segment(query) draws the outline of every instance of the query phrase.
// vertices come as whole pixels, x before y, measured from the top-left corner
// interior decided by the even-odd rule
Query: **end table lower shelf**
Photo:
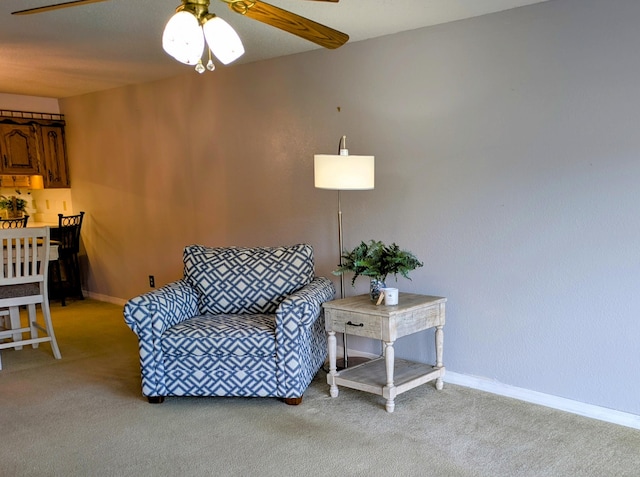
[[[384,356],[360,365],[344,369],[334,376],[334,381],[336,385],[368,392],[389,398],[386,379],[386,365]],[[395,396],[427,382],[435,380],[444,376],[445,368],[400,359],[396,359],[394,363],[393,384],[395,388]]]

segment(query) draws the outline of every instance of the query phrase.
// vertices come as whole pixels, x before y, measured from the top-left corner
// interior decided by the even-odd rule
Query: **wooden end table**
[[[443,329],[445,322],[445,306],[446,298],[404,293],[400,293],[398,306],[377,306],[370,298],[368,294],[351,297],[324,303],[325,325],[328,336],[330,371],[327,377],[331,397],[338,397],[338,385],[383,396],[386,400],[386,410],[391,413],[395,409],[395,396],[434,379],[436,389],[442,390],[445,371],[442,360],[443,350]],[[381,340],[383,344],[383,354],[380,358],[337,372],[336,363],[336,333],[343,333]],[[435,327],[435,339],[436,361],[435,366],[395,358],[393,345],[398,338],[422,331]]]

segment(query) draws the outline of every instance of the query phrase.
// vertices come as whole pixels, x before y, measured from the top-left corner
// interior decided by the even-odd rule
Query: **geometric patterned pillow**
[[[275,313],[278,305],[289,295],[311,282],[314,276],[313,248],[305,243],[292,246],[280,247],[257,247],[253,248],[235,247],[207,247],[199,245],[191,245],[184,248],[183,258],[185,279],[199,292],[198,304],[200,314],[242,313]]]

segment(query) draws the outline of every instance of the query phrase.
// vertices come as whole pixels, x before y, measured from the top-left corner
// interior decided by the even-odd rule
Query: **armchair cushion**
[[[239,315],[222,314],[218,315],[206,315],[193,317],[171,328],[163,334],[162,347],[165,356],[202,356],[206,355],[225,356],[233,355],[238,356],[247,356],[270,357],[275,354],[275,315]]]
[[[199,245],[192,245],[185,248],[183,256],[185,279],[198,291],[198,306],[200,314],[272,314],[284,298],[312,281],[314,275],[313,256],[313,248],[305,243],[293,246],[249,248],[237,247],[207,247]]]

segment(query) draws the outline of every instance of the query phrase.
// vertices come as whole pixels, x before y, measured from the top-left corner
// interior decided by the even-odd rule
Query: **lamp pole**
[[[342,221],[341,198],[341,192],[342,191],[338,190],[338,224],[339,246],[339,264],[341,267],[343,263],[342,259],[343,249],[344,251],[343,242],[343,230]],[[340,273],[340,297],[343,298],[345,297],[344,273]],[[346,358],[346,352],[345,355]]]
[[[339,256],[339,265],[342,266],[343,240],[342,214],[341,205],[341,190],[338,190],[338,214]],[[343,364],[344,368],[348,368],[347,336],[347,333],[343,333]],[[340,273],[340,297],[343,298],[345,297],[345,292],[344,273]]]

